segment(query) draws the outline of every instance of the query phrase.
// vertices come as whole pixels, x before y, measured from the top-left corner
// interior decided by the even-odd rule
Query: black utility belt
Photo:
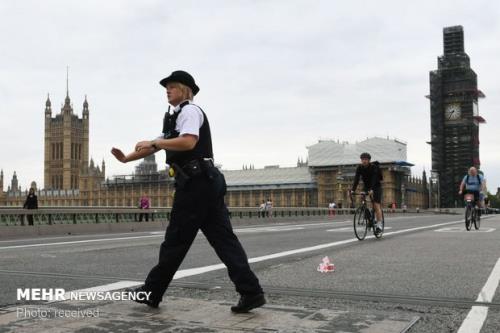
[[[181,166],[175,163],[172,163],[169,170],[169,176],[178,178],[179,176],[183,176],[194,177],[203,174],[207,169],[215,167],[212,159],[196,159],[190,161],[186,163]]]

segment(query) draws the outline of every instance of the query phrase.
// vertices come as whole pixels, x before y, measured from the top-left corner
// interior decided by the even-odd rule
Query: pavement
[[[401,332],[419,317],[389,315],[383,316],[359,312],[355,314],[339,309],[323,309],[274,305],[270,305],[246,314],[232,314],[229,310],[230,303],[223,301],[206,300],[180,297],[170,297],[167,306],[155,309],[123,302],[100,302],[96,308],[95,302],[81,302],[77,304],[69,302],[61,302],[49,305],[11,307],[3,309],[4,313],[0,315],[1,332],[44,332],[51,333],[74,332],[342,332]]]
[[[227,276],[226,271],[202,234],[197,237],[158,310],[128,301],[68,301],[54,302],[17,300],[16,293],[17,288],[63,288],[67,290],[116,290],[141,283],[157,258],[164,231],[30,238],[0,241],[0,332],[463,332],[500,332],[500,294],[497,287],[500,276],[500,216],[493,215],[483,219],[480,230],[465,231],[461,216],[415,214],[387,217],[384,237],[379,240],[370,237],[360,242],[354,238],[350,219],[338,217],[332,220],[304,220],[235,227],[235,231],[247,252],[250,261],[266,292],[268,304],[247,314],[232,314],[229,308],[238,298]],[[335,272],[319,273],[316,269],[324,256],[328,256],[336,266]],[[42,318],[41,313],[47,314],[48,318]]]

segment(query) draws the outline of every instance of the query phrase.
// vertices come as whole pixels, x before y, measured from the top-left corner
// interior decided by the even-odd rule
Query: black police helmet
[[[159,82],[162,86],[166,88],[167,84],[171,82],[177,82],[185,85],[192,89],[193,95],[195,95],[199,92],[200,88],[196,85],[194,78],[188,73],[184,71],[180,70],[178,70],[173,72],[172,71],[171,75],[163,79]]]
[[[366,159],[371,160],[371,155],[369,153],[365,152],[360,155],[360,159]]]

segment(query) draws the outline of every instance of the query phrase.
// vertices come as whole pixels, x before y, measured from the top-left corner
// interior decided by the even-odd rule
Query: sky
[[[80,117],[85,94],[88,100],[90,113],[90,155],[98,163],[105,159],[107,177],[132,173],[137,162],[119,163],[110,153],[112,146],[130,152],[138,141],[153,139],[161,133],[163,115],[167,108],[165,91],[157,82],[175,70],[182,69],[191,73],[201,89],[194,101],[208,114],[212,130],[215,159],[225,169],[240,169],[246,163],[262,169],[265,165],[295,166],[298,157],[307,158],[307,147],[323,139],[357,142],[373,136],[396,138],[407,143],[408,161],[415,164],[411,171],[416,175],[431,168],[430,140],[430,104],[425,97],[429,92],[429,71],[437,68],[437,57],[443,54],[442,28],[458,24],[464,27],[465,49],[478,76],[478,85],[487,97],[479,102],[479,112],[487,121],[480,129],[480,152],[482,165],[491,193],[500,185],[500,168],[498,126],[500,122],[500,61],[500,1],[261,1],[155,1],[151,0],[131,1],[39,1],[0,1],[0,167],[5,173],[4,191],[15,170],[23,190],[34,180],[43,188],[44,110],[48,93],[52,102],[53,116],[58,113],[66,95],[66,69],[69,65],[69,94],[75,111]],[[164,155],[157,154],[158,167],[163,168]]]

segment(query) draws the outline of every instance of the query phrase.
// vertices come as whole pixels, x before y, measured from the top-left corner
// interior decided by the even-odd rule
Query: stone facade
[[[242,170],[223,170],[228,187],[226,202],[230,207],[256,207],[263,201],[272,200],[274,207],[327,207],[329,202],[336,202],[339,207],[348,207],[350,203],[346,191],[352,187],[355,169],[359,162],[359,151],[367,151],[372,153],[373,159],[380,161],[383,174],[383,205],[395,204],[399,206],[427,208],[429,201],[429,188],[425,171],[421,180],[411,176],[410,171],[411,164],[406,161],[406,144],[400,141],[380,138],[371,138],[355,144],[345,142],[321,141],[309,147],[307,161],[298,160],[296,167],[284,168],[275,165],[259,169],[244,166]],[[74,114],[68,92],[60,114],[53,119],[50,98],[46,100],[45,117],[45,135],[44,190],[36,189],[36,182],[31,185],[36,191],[40,207],[84,206],[127,207],[137,207],[142,195],[150,197],[152,207],[172,206],[175,189],[173,179],[169,178],[165,170],[158,171],[154,156],[147,157],[136,167],[134,175],[116,176],[111,180],[105,178],[105,162],[98,166],[89,157],[89,111],[87,99],[83,103],[82,119]],[[21,190],[15,171],[8,189],[4,192],[4,175],[2,170],[0,176],[0,206],[23,206],[28,190]]]

